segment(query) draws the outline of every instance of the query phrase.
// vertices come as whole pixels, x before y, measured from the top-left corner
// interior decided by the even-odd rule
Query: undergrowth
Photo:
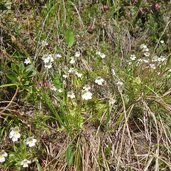
[[[171,44],[171,35],[170,14],[171,1],[145,1],[139,0],[123,1],[101,0],[97,1],[63,0],[22,1],[16,0],[2,0],[0,4],[1,16],[0,29],[1,27],[0,90],[0,166],[1,171],[10,170],[27,170],[31,171],[56,170],[94,171],[98,170],[111,171],[120,171],[124,170],[131,171],[167,171],[171,170],[171,97],[171,54],[170,50]]]

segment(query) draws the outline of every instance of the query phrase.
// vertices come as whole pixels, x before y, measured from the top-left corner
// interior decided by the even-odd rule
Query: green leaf
[[[13,82],[17,82],[18,81],[17,77],[13,74],[8,74],[7,77]]]
[[[66,151],[66,158],[68,166],[71,166],[73,162],[73,149],[71,145],[69,145]]]
[[[68,46],[68,47],[72,47],[74,43],[74,34],[72,30],[67,30],[65,33],[65,40]]]

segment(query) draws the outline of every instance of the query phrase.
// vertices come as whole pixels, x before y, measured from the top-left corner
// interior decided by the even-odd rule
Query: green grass
[[[3,1],[0,4],[2,22],[0,23],[1,33],[0,83],[0,159],[1,163],[0,170],[19,170],[48,171],[52,170],[69,171],[91,171],[101,170],[110,171],[115,170],[120,171],[125,170],[134,171],[171,170],[171,164],[171,138],[170,134],[171,128],[171,102],[170,98],[171,90],[171,57],[170,48],[171,26],[169,22],[171,2],[156,1],[97,1],[65,1],[61,0],[57,1],[52,0],[46,1],[26,1],[20,2],[11,0]],[[27,143],[28,137],[33,137],[38,141],[31,148]],[[20,135],[16,141],[10,137],[12,128],[20,128],[13,136]],[[28,167],[24,168],[21,164],[24,159],[28,159]],[[101,79],[102,83],[96,80]],[[8,154],[6,157],[4,151]]]

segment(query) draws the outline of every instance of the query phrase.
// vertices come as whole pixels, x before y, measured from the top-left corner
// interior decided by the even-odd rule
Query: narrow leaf
[[[67,30],[65,34],[65,39],[68,46],[68,47],[72,47],[74,43],[74,35],[73,31],[69,30]]]

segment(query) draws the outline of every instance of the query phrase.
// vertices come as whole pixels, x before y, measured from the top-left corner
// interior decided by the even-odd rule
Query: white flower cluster
[[[157,55],[152,58],[152,62],[160,62],[158,63],[166,61],[166,57],[162,56],[158,57]]]
[[[0,153],[0,163],[1,163],[5,162],[5,159],[8,155],[3,149]]]
[[[95,80],[95,83],[101,86],[102,86],[105,81],[103,78],[99,77],[98,76]]]
[[[148,45],[142,44],[141,43],[140,48],[144,53],[144,56],[147,57],[151,56],[150,55],[149,50],[147,46]]]
[[[11,130],[9,134],[9,138],[12,139],[13,142],[19,141],[18,140],[21,136],[20,132],[19,127],[13,127],[15,128],[11,128]],[[26,146],[27,145],[30,147],[34,147],[36,144],[37,140],[32,136],[33,137],[28,137],[25,142],[26,142]],[[5,151],[1,151],[0,154],[0,162],[4,162],[5,161],[5,157],[6,157],[8,156],[6,152]],[[26,159],[25,158],[22,162],[21,160],[21,165],[24,167],[28,167],[28,163],[29,164],[32,162]]]
[[[70,91],[69,93],[68,91],[67,97],[71,98],[72,99],[76,98],[75,97],[75,96],[74,92]]]
[[[83,87],[82,94],[82,99],[84,100],[88,100],[92,99],[92,93],[90,92],[90,88],[91,89],[89,85],[87,85]]]
[[[43,55],[42,59],[45,65],[45,68],[49,68],[48,69],[52,68],[52,64],[56,58],[60,58],[63,56],[60,54],[46,54],[44,55]]]
[[[18,140],[21,136],[20,132],[19,127],[13,127],[15,128],[11,128],[11,130],[9,134],[9,138],[12,139],[13,142],[19,141]],[[38,141],[35,139],[34,138],[34,137],[30,137],[26,139],[26,144],[30,147],[32,147],[36,145],[34,144]]]
[[[130,56],[130,60],[135,61],[137,57],[136,58],[135,54],[133,54]]]
[[[75,58],[79,58],[81,55],[82,54],[78,51],[76,52],[75,53],[74,57],[71,57],[70,60],[70,64],[75,64],[77,59]]]
[[[78,72],[76,69],[72,68],[69,69],[67,74],[63,74],[63,78],[67,78],[69,73],[70,74],[75,74],[78,78],[82,78],[82,76],[83,74]]]

